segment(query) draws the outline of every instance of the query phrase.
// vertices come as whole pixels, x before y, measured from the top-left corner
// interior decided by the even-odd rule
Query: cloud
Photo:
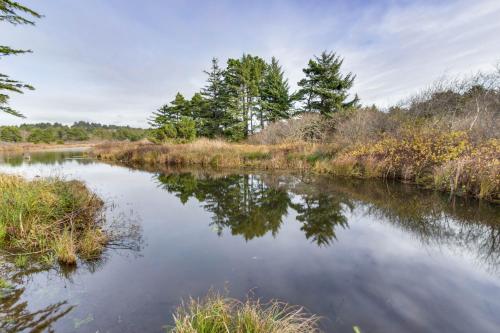
[[[55,0],[46,3],[32,0],[25,3],[46,15],[35,27],[12,27],[1,24],[2,44],[34,49],[34,54],[0,59],[0,71],[35,85],[38,90],[12,97],[12,105],[26,114],[29,122],[46,121],[72,122],[79,120],[146,126],[146,119],[155,108],[172,99],[177,90],[189,96],[200,88],[205,78],[202,71],[209,66],[211,57],[215,56],[224,61],[228,57],[239,57],[243,52],[261,55],[267,59],[274,55],[281,61],[293,87],[302,75],[302,69],[310,57],[326,49],[336,51],[345,58],[345,70],[355,72],[357,76],[354,89],[366,104],[376,103],[385,106],[425,86],[443,75],[486,70],[500,58],[500,45],[497,41],[500,30],[500,1],[488,1],[402,2],[394,1],[367,3],[360,1],[261,1],[243,2],[221,1],[147,1],[136,3],[115,0],[75,2]],[[19,123],[23,121],[0,114],[0,123]]]

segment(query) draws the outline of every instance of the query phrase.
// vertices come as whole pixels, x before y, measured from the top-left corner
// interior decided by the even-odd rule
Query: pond
[[[28,177],[57,175],[81,180],[108,202],[107,219],[109,223],[126,224],[135,228],[129,239],[106,250],[102,259],[96,262],[82,262],[74,269],[59,268],[14,270],[9,257],[3,257],[0,269],[15,283],[16,291],[0,299],[0,331],[111,332],[163,332],[172,321],[172,313],[183,299],[205,295],[211,289],[226,291],[232,297],[243,299],[248,295],[266,300],[277,299],[293,304],[298,304],[323,317],[322,326],[326,332],[352,332],[354,324],[365,332],[500,332],[500,209],[495,205],[417,189],[409,185],[370,181],[353,181],[295,174],[233,171],[185,170],[142,171],[86,159],[82,150],[30,153],[29,159],[22,156],[5,156],[0,158],[0,172],[17,173]]]

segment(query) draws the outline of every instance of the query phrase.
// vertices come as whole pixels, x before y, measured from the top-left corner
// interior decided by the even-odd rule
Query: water
[[[203,296],[211,288],[228,291],[230,296],[242,299],[247,295],[264,299],[277,299],[304,306],[312,312],[323,316],[322,327],[329,332],[351,332],[354,324],[365,332],[500,332],[500,210],[497,206],[416,189],[411,186],[378,182],[334,180],[330,178],[271,173],[211,172],[204,170],[166,170],[162,173],[147,172],[102,163],[82,158],[82,151],[78,151],[33,153],[30,160],[18,156],[4,157],[0,160],[0,172],[19,173],[29,177],[55,175],[80,179],[109,202],[108,220],[139,226],[128,240],[109,249],[100,262],[81,263],[73,270],[56,267],[51,269],[19,271],[10,270],[9,257],[2,258],[4,274],[17,284],[15,293],[0,301],[0,330],[75,332],[162,332],[172,322],[171,315],[180,300],[189,296]]]

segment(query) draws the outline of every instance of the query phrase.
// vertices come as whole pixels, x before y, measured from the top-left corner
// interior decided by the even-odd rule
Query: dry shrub
[[[327,118],[315,113],[306,113],[292,119],[274,122],[258,133],[251,136],[248,140],[249,143],[254,144],[273,144],[282,144],[300,141],[315,142],[324,142],[332,132],[333,128],[334,119],[330,118]]]
[[[354,110],[337,122],[335,128],[334,141],[343,146],[349,146],[361,143],[365,143],[379,139],[384,133],[394,132],[399,125],[396,119],[385,113],[380,111],[375,107],[370,107],[366,108],[360,108]]]

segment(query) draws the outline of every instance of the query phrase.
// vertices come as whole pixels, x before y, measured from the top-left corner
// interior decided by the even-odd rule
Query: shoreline
[[[23,143],[6,143],[4,142],[0,143],[0,153],[13,153],[26,152],[49,151],[56,151],[61,150],[82,148],[89,149],[105,142],[101,141],[99,142],[78,142],[59,144],[45,144]]]
[[[443,164],[439,164],[413,177],[405,177],[393,171],[388,173],[388,163],[386,159],[375,160],[369,155],[359,157],[326,144],[314,144],[301,142],[277,145],[234,144],[221,141],[201,140],[186,144],[175,144],[129,143],[118,146],[109,143],[96,146],[89,150],[89,155],[99,160],[118,163],[134,168],[150,170],[159,170],[177,167],[200,167],[215,170],[227,170],[236,169],[245,170],[284,171],[294,173],[306,173],[356,179],[379,179],[392,180],[402,183],[415,185],[419,188],[444,192],[463,197],[470,197],[498,204],[500,200],[497,182],[487,183],[483,180],[495,173],[495,169],[490,170],[485,174],[478,174],[474,168],[462,169],[460,174],[452,169],[457,164],[465,164],[467,156],[455,159]]]

